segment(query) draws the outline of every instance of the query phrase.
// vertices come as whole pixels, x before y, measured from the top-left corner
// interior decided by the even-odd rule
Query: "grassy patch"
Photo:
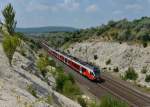
[[[129,107],[126,103],[113,97],[109,95],[108,96],[104,96],[101,100],[101,103],[99,107]]]
[[[135,72],[134,68],[130,67],[129,67],[127,71],[125,73],[124,79],[127,80],[127,79],[132,80],[136,80],[138,78],[138,74]]]
[[[32,85],[28,85],[27,88],[28,92],[32,94],[34,97],[38,98],[37,93],[33,86]]]

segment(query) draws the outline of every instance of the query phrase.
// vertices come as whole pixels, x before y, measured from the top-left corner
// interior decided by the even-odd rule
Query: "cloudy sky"
[[[110,20],[117,20],[125,18],[127,18],[130,20],[144,16],[150,16],[150,0],[0,0],[0,10],[2,10],[7,3],[12,3],[16,12],[16,18],[18,23],[17,26],[20,27],[28,27],[49,26],[69,26],[79,28],[84,28],[101,25],[101,24],[106,23]],[[2,19],[2,15],[0,15],[0,19]]]

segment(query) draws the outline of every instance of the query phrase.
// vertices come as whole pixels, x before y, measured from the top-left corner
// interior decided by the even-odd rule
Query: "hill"
[[[105,26],[104,24],[100,26],[86,29],[83,29],[79,31],[75,32],[73,32],[73,35],[71,39],[71,42],[79,42],[87,40],[91,40],[90,41],[94,39],[95,40],[113,41],[120,41],[125,42],[132,41],[149,42],[150,40],[150,17],[142,17],[141,19],[137,19],[130,21],[126,19],[124,19],[117,21],[109,21]]]
[[[67,27],[53,26],[49,26],[45,27],[40,27],[26,28],[16,28],[16,32],[27,33],[42,33],[55,32],[73,32],[77,30],[77,29],[71,27]]]

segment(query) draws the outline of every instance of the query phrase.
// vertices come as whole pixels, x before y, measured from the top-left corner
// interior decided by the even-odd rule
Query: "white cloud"
[[[97,5],[93,4],[91,5],[90,5],[86,8],[86,12],[96,12],[98,9]]]
[[[75,10],[79,9],[80,5],[81,4],[76,1],[78,0],[64,0],[64,2],[63,3],[59,3],[57,6],[56,4],[57,8],[68,10]]]
[[[48,5],[44,4],[40,4],[36,2],[31,1],[31,3],[30,1],[26,8],[26,10],[30,12],[33,11],[44,11],[50,9],[51,9]]]
[[[128,10],[142,10],[143,8],[141,5],[137,4],[128,4],[128,6],[127,4],[125,8]]]
[[[55,12],[60,10],[64,10],[71,11],[79,9],[80,5],[81,4],[76,1],[78,0],[65,0],[61,3],[58,3],[51,5],[39,3],[34,1],[30,1],[26,9],[28,11],[46,11],[47,10]]]

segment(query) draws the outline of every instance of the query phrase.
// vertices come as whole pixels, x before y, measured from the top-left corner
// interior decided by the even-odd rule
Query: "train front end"
[[[95,77],[95,81],[101,81],[101,71],[98,67],[94,67],[93,70],[94,75]]]

